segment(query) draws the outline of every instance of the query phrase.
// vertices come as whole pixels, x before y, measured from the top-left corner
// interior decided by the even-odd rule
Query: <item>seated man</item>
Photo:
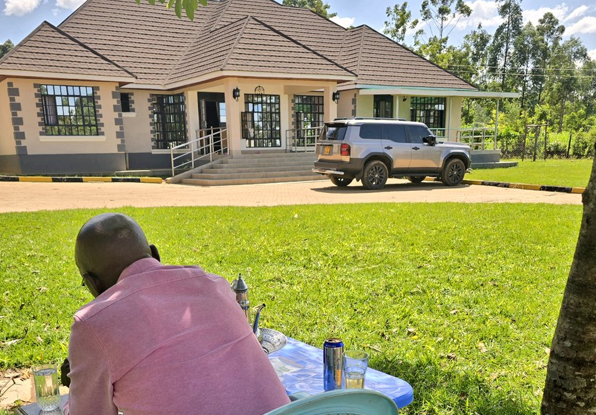
[[[65,411],[73,415],[116,415],[120,410],[126,415],[145,414],[203,414],[238,414],[253,415],[262,414],[290,402],[272,366],[252,332],[227,281],[221,277],[206,273],[199,267],[164,266],[160,263],[157,248],[149,245],[143,232],[137,223],[127,216],[109,213],[96,216],[84,225],[76,238],[75,259],[86,286],[95,298],[75,314],[69,345],[70,377],[70,396]]]

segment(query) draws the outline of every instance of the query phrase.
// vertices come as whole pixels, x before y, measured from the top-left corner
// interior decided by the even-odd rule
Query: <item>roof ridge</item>
[[[238,44],[245,31],[248,24],[251,19],[255,19],[251,16],[249,15],[241,19],[240,19],[235,22],[231,23],[232,24],[242,21],[244,19],[245,21],[242,28],[238,33],[234,42],[234,43],[228,52],[227,56],[226,56],[221,65],[221,69],[223,69],[227,64],[234,50]],[[231,25],[225,25],[227,26],[225,27],[229,26]]]
[[[86,0],[82,5],[78,7],[75,11],[65,18],[58,26],[59,27],[66,23],[77,14],[82,10],[90,3],[94,0]]]
[[[220,11],[219,15],[216,21],[214,22],[209,30],[209,32],[211,32],[213,28],[217,26],[222,18],[223,15],[225,14],[233,0],[226,0],[226,3],[222,11]]]
[[[101,54],[69,34],[47,22],[45,22],[53,29],[64,36],[65,36],[74,42],[86,49],[100,58],[122,70],[130,75],[136,79],[137,77],[136,75],[125,68],[121,66],[115,62]]]
[[[204,27],[197,28],[197,29],[195,35],[192,40],[188,43],[187,47],[181,52],[175,64],[173,64],[165,77],[162,82],[162,85],[165,85],[168,81],[173,72],[176,70],[178,65],[186,55],[189,50],[196,42],[197,38],[207,30],[200,30],[206,28]],[[205,6],[206,9],[209,6]]]
[[[364,42],[364,31],[365,25],[362,25],[361,24],[360,29],[362,32],[360,42],[360,48],[358,54],[358,60],[357,71],[359,75],[360,73],[360,69],[361,65],[363,48]]]
[[[374,34],[381,36],[385,38],[400,47],[420,58],[433,65],[441,70],[446,72],[474,88],[474,89],[479,90],[478,87],[465,80],[459,76],[454,74],[450,71],[442,67],[423,56],[419,54],[407,47],[399,43],[383,34],[382,34],[364,23],[362,26],[374,32]]]
[[[297,40],[285,34],[279,30],[272,27],[255,17],[250,16],[250,18],[254,20],[267,28],[277,34],[289,40],[299,46],[322,58],[327,61],[341,69],[346,71],[356,76],[357,74],[322,54],[303,44]]]
[[[40,24],[27,36],[23,39],[13,48],[1,58],[0,59],[0,65],[5,61],[13,54],[23,45],[38,32],[39,32],[44,25],[48,25],[52,26],[45,20]]]

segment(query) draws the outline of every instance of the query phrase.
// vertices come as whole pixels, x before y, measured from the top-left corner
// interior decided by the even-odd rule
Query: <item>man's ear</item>
[[[82,275],[84,283],[87,288],[94,297],[98,296],[104,291],[100,279],[91,273],[85,273]]]
[[[150,247],[151,253],[153,258],[161,262],[160,259],[160,255],[158,251],[158,250],[155,245],[151,244]]]

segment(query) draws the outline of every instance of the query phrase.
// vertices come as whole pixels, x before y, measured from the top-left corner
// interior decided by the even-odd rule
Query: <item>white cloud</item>
[[[591,49],[593,50],[588,51],[588,54],[590,58],[596,61],[596,49]]]
[[[32,12],[41,4],[41,0],[5,0],[5,7],[3,13],[8,16],[14,15],[15,16],[23,16]]]
[[[537,25],[539,20],[543,17],[545,13],[549,12],[553,14],[560,22],[563,21],[569,10],[569,8],[564,2],[553,7],[540,7],[539,9],[529,10],[524,10],[523,12],[524,22],[530,21],[532,24]]]
[[[472,10],[472,14],[467,18],[463,17],[457,24],[456,29],[463,30],[469,27],[476,28],[481,24],[483,28],[497,27],[501,24],[502,19],[498,14],[497,7],[497,3],[494,1],[477,0],[473,2],[465,2]]]
[[[577,7],[573,12],[563,19],[563,23],[564,22],[580,17],[586,13],[589,9],[589,7],[585,5],[580,5],[582,6]]]
[[[342,17],[336,16],[329,19],[332,21],[345,28],[352,26],[353,26],[354,22],[355,22],[355,18],[351,17]]]
[[[60,8],[66,9],[73,10],[77,8],[82,4],[83,4],[85,0],[57,0],[56,2],[56,6]]]
[[[581,19],[567,28],[565,34],[568,35],[579,34],[596,33],[596,16],[588,16]]]

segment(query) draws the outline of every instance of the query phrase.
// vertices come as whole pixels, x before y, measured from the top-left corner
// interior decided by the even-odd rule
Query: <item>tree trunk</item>
[[[590,181],[583,195],[584,212],[574,258],[567,283],[551,349],[541,410],[542,415],[583,415],[596,413],[596,162],[593,164]]]

